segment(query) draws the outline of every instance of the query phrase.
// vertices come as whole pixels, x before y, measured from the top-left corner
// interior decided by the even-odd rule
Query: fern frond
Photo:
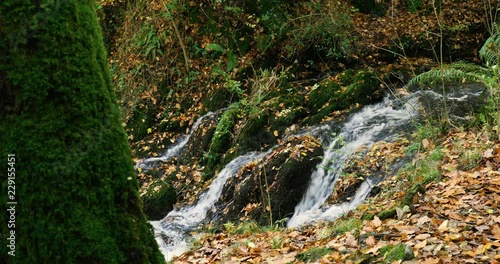
[[[500,62],[500,27],[496,24],[493,25],[493,30],[492,34],[486,41],[482,47],[479,52],[480,58],[484,60],[486,64],[486,66],[490,67],[494,65],[498,65]]]
[[[412,79],[407,85],[410,87],[414,85],[419,84],[434,85],[441,81],[449,81],[470,82],[474,82],[481,83],[490,88],[490,84],[488,81],[490,75],[486,75],[476,72],[472,72],[466,71],[452,67],[436,69],[421,74]],[[472,65],[466,65],[469,67]],[[478,66],[476,67],[483,68]]]
[[[484,67],[471,63],[463,61],[457,61],[451,65],[451,68],[478,75],[483,75],[488,77],[493,76],[493,72],[491,68],[488,68]]]

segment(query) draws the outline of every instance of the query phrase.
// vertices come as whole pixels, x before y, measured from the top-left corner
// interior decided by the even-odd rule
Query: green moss
[[[208,153],[205,156],[206,164],[206,168],[204,174],[204,180],[211,178],[213,175],[213,170],[220,160],[223,154],[230,148],[232,139],[232,134],[235,123],[238,117],[239,111],[240,111],[237,106],[235,106],[223,113],[212,138],[211,141]]]
[[[372,72],[364,71],[359,71],[354,77],[352,83],[348,85],[347,89],[341,94],[339,99],[339,103],[343,103],[347,105],[351,105],[356,103],[362,105],[366,104],[371,103],[380,98],[381,96],[378,92],[381,83],[379,79]]]
[[[145,192],[145,194],[141,196],[144,206],[144,211],[150,220],[159,220],[163,218],[173,207],[176,201],[176,194],[174,189],[172,186],[161,180],[154,180],[150,184]]]
[[[410,206],[414,205],[413,204],[413,200],[414,196],[418,193],[423,194],[426,192],[425,188],[419,183],[417,183],[409,189],[406,195],[404,196],[403,201],[403,205]]]
[[[401,243],[398,244],[390,248],[389,247],[386,253],[385,252],[385,257],[384,259],[385,263],[393,263],[394,261],[401,260],[410,260],[415,258],[413,252],[410,247],[405,244]]]
[[[307,105],[311,111],[311,112],[316,113],[326,104],[336,99],[336,93],[342,88],[336,82],[332,81],[321,82],[319,85],[313,87],[313,89],[309,92]]]
[[[356,70],[352,69],[348,69],[339,74],[339,79],[340,85],[345,86],[347,86],[352,83],[353,79],[357,72]]]
[[[406,0],[407,6],[409,12],[415,13],[422,9],[423,7],[422,1],[420,0]]]
[[[333,231],[338,234],[342,234],[346,232],[350,232],[361,227],[363,222],[362,220],[355,218],[348,218],[350,219],[340,220],[336,221],[333,228]]]
[[[370,213],[367,213],[363,214],[363,215],[361,219],[364,220],[373,220],[375,215]]]
[[[154,115],[154,107],[147,105],[145,109],[135,108],[130,118],[127,123],[127,131],[129,135],[133,136],[133,139],[137,141],[142,139],[148,135],[148,129],[155,127],[155,121],[153,117]],[[165,126],[162,127],[165,128]]]
[[[141,205],[138,193],[138,182],[134,174],[131,156],[125,132],[122,127],[111,84],[101,33],[97,23],[93,1],[27,1],[5,0],[0,5],[0,87],[7,87],[6,104],[0,104],[0,131],[2,138],[0,153],[5,158],[9,152],[16,155],[16,224],[16,256],[15,263],[163,263],[164,259],[159,251],[150,226],[141,210]],[[0,229],[4,242],[9,231],[7,225],[2,225]],[[5,212],[6,196],[1,195],[2,211]],[[2,181],[2,190],[7,190],[7,176]],[[7,162],[0,165],[1,171],[7,171]],[[2,213],[0,217],[3,223],[7,223],[6,214]],[[6,251],[2,249],[2,258],[7,259]]]
[[[384,255],[388,252],[393,248],[394,248],[394,245],[386,245],[382,247],[378,250],[379,255]]]
[[[314,262],[323,256],[329,254],[333,252],[333,249],[321,247],[317,248],[312,248],[303,252],[298,254],[296,258],[301,261],[306,262]]]
[[[378,219],[384,220],[390,218],[392,218],[397,215],[397,212],[395,208],[393,208],[386,210],[382,211],[376,215],[380,218]]]

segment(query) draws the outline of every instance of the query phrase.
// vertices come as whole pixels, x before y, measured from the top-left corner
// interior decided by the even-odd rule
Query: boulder
[[[217,111],[212,114],[205,117],[201,121],[199,125],[195,127],[179,158],[180,163],[185,164],[189,164],[195,160],[200,159],[203,155],[204,152],[208,151],[210,144],[218,123],[221,115],[221,111]]]
[[[148,220],[160,220],[168,214],[172,210],[174,205],[176,201],[176,196],[174,188],[169,184],[161,180],[153,180],[145,189],[141,196],[143,203],[143,209],[144,213],[148,216]]]
[[[426,113],[439,120],[448,118],[455,124],[468,124],[475,114],[481,113],[485,106],[489,95],[487,90],[482,84],[474,83],[446,83],[443,85],[438,85],[430,87],[410,87],[410,89],[419,90],[422,94],[420,100]]]
[[[224,188],[221,198],[216,206],[221,215],[217,216],[217,222],[222,223],[229,221],[246,220],[254,220],[262,224],[272,224],[276,221],[291,215],[307,189],[311,174],[321,160],[323,149],[320,143],[315,139],[309,136],[289,137],[259,162],[255,162],[248,164],[240,170],[236,176],[229,179]]]

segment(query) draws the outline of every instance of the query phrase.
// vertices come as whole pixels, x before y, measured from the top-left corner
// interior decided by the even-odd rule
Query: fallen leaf
[[[365,241],[368,246],[374,246],[376,243],[376,241],[373,235],[371,236],[370,236],[365,240],[367,241]]]
[[[414,248],[418,249],[422,249],[423,248],[427,245],[427,241],[425,240],[424,240],[420,242],[415,245]]]
[[[424,149],[428,149],[428,148],[430,144],[429,140],[427,139],[423,139],[422,141],[422,145]]]
[[[440,259],[438,258],[428,258],[421,262],[423,264],[438,264],[442,263]]]
[[[445,222],[444,220],[438,228],[439,231],[444,232],[448,231],[449,230],[448,225],[448,220],[445,220]]]
[[[420,234],[416,236],[415,239],[418,240],[424,240],[432,236],[429,234]]]
[[[483,158],[489,159],[494,157],[494,153],[493,155],[494,150],[491,148],[487,150],[483,153]]]
[[[380,217],[375,216],[373,220],[372,221],[372,226],[376,228],[380,227],[382,223],[380,219],[378,218]]]

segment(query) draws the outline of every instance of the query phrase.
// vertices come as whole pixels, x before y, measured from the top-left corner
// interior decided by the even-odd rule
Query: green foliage
[[[409,12],[415,13],[422,9],[423,7],[422,0],[406,0],[406,2],[408,9]]]
[[[301,261],[306,263],[310,262],[314,262],[316,261],[323,256],[329,254],[333,252],[333,249],[322,247],[318,247],[316,248],[312,248],[303,252],[298,254],[296,258]]]
[[[161,39],[165,39],[165,36],[159,36],[156,30],[154,25],[149,24],[145,24],[137,33],[134,44],[138,48],[139,48],[146,57],[150,56],[151,59],[155,59],[159,55],[163,55],[162,48],[161,48],[163,40]]]
[[[220,44],[215,43],[212,43],[208,44],[205,48],[205,50],[210,51],[221,52],[221,53],[225,51],[226,50],[219,45]]]
[[[163,218],[169,211],[173,209],[173,205],[176,201],[176,195],[175,190],[172,186],[161,180],[155,180],[150,183],[145,192],[141,197],[144,205],[144,211],[150,220],[159,220]]]
[[[351,0],[351,4],[361,12],[367,14],[371,14],[377,16],[382,16],[386,13],[387,9],[386,5],[383,1],[371,0]]]
[[[13,262],[20,263],[163,263],[164,259],[159,251],[150,226],[142,212],[138,191],[138,182],[134,174],[129,146],[119,118],[119,114],[111,84],[103,42],[92,1],[27,1],[7,0],[0,3],[0,87],[2,94],[12,95],[3,97],[7,104],[15,107],[10,109],[1,104],[0,132],[2,136],[0,152],[4,158],[9,153],[16,153],[16,256]],[[6,224],[0,228],[3,242],[9,232]],[[7,176],[2,180],[2,190],[7,190]],[[5,212],[6,196],[2,195],[2,211]],[[2,213],[0,217],[3,223],[7,223],[6,214]],[[7,171],[5,162],[0,165],[2,171]],[[2,259],[6,259],[6,249],[2,251]]]
[[[279,33],[283,34],[278,39],[282,38],[286,36],[284,49],[288,52],[288,57],[291,58],[311,49],[317,54],[332,58],[340,58],[350,53],[354,43],[354,38],[351,33],[352,23],[349,13],[350,11],[347,6],[339,2],[315,0],[305,4],[311,10],[309,14],[299,15],[295,15],[291,17],[287,16],[287,20],[281,25]]]

